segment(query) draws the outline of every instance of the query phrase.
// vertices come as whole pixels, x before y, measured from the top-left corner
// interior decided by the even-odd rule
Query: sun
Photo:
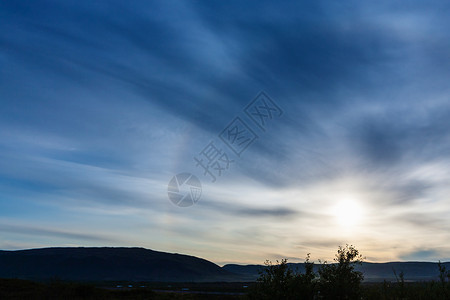
[[[360,224],[363,216],[363,210],[361,206],[357,201],[348,199],[349,200],[343,200],[338,202],[332,209],[332,214],[335,218],[337,222],[340,226],[347,227],[356,226]]]

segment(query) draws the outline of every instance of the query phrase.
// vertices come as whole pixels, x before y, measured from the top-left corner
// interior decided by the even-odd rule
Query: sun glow
[[[363,216],[363,209],[357,201],[351,200],[344,200],[337,203],[332,209],[332,213],[339,225],[346,227],[356,226],[360,224]]]

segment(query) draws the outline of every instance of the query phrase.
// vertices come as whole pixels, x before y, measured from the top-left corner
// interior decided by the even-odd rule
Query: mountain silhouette
[[[47,248],[11,251],[0,251],[0,278],[14,278],[36,280],[43,280],[54,279],[84,281],[148,281],[171,282],[187,282],[252,281],[256,280],[264,266],[260,265],[245,265],[229,264],[221,267],[205,259],[187,255],[162,252],[143,248],[122,248],[102,247],[98,248],[86,247],[72,248]],[[405,279],[409,281],[434,280],[438,279],[438,268],[437,263],[427,262],[401,262],[373,263],[365,262],[355,268],[364,273],[366,281],[372,281],[395,280],[394,269],[398,274],[403,271],[405,275]],[[300,272],[304,271],[304,263],[288,263],[291,268]],[[450,261],[443,265],[450,270]],[[315,271],[319,268],[320,264],[315,264]]]
[[[12,251],[0,251],[0,278],[15,278],[37,280],[56,278],[63,280],[99,281],[108,280],[153,281],[172,282],[183,281],[187,282],[194,281],[238,281],[239,277],[211,262],[197,257],[179,254],[173,254],[141,248],[48,248]]]

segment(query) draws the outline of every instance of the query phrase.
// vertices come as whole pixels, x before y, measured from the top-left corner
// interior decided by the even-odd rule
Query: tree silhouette
[[[363,259],[358,250],[353,246],[346,245],[345,247],[339,246],[334,263],[328,265],[325,261],[319,269],[318,274],[314,273],[314,265],[310,260],[310,254],[307,255],[305,262],[305,269],[304,273],[295,272],[288,266],[286,258],[275,264],[269,261],[265,261],[266,268],[261,272],[253,291],[249,295],[251,299],[315,299],[316,296],[320,296],[320,299],[358,299],[361,293],[360,286],[363,279],[363,274],[355,269],[355,265],[361,263]]]
[[[335,259],[334,258],[335,263],[331,264],[323,263],[318,272],[319,274],[319,283],[320,295],[325,299],[359,299],[361,291],[360,287],[364,276],[361,272],[355,270],[355,265],[362,263],[363,259],[358,250],[352,245],[346,245],[345,247],[339,246]]]
[[[267,260],[265,263],[265,269],[261,271],[257,283],[249,295],[250,299],[268,299],[279,300],[299,299],[299,295],[303,299],[313,299],[315,292],[315,279],[316,275],[313,270],[313,263],[310,262],[310,257],[308,253],[305,262],[305,273],[294,272],[287,263],[287,259],[283,259],[275,264]]]

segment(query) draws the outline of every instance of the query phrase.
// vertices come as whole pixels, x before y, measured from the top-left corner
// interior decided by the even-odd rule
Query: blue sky
[[[445,1],[394,3],[390,1],[322,1],[293,3],[220,1],[107,1],[1,1],[0,12],[0,249],[18,249],[53,246],[138,246],[165,251],[197,255],[220,264],[231,262],[254,263],[286,257],[293,261],[302,260],[310,251],[313,259],[331,259],[338,245],[355,244],[370,261],[407,260],[450,260],[450,109],[449,90],[450,61],[449,4]],[[168,201],[167,186],[173,175],[188,171],[202,180],[202,198],[192,207],[181,208]],[[259,138],[238,157],[222,144],[218,134],[237,116],[251,126]],[[214,183],[197,167],[194,159],[212,140],[235,161]],[[264,132],[245,115],[244,108],[263,90],[284,112],[269,121]]]

